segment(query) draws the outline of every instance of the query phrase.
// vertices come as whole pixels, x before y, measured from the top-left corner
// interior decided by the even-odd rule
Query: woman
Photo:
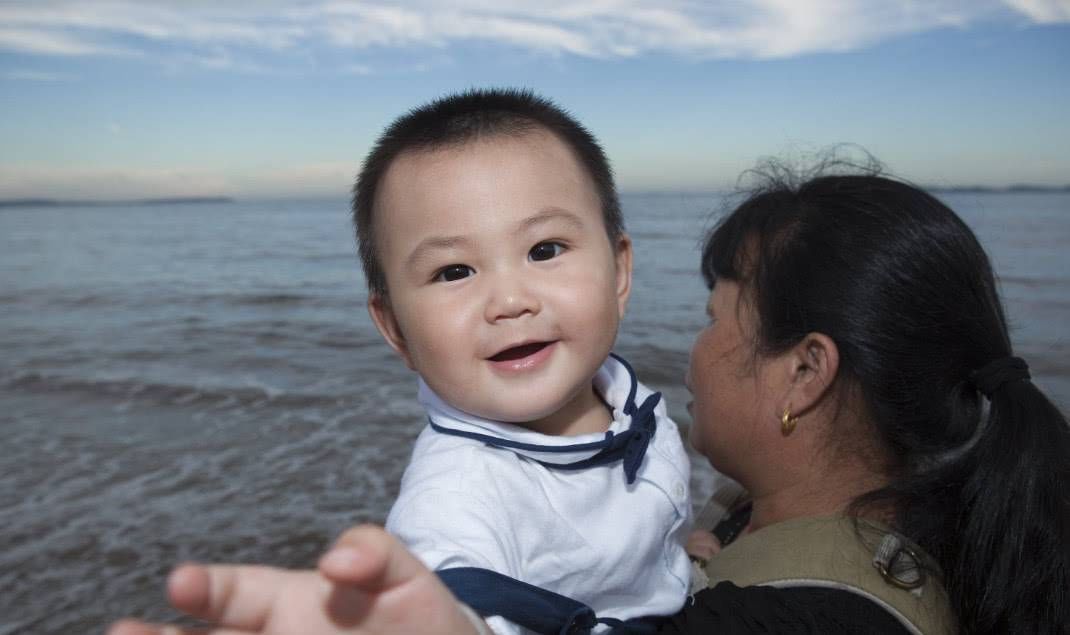
[[[703,272],[710,287],[709,322],[695,341],[687,382],[694,396],[691,441],[717,468],[740,482],[750,494],[746,535],[710,559],[707,571],[715,582],[662,629],[668,633],[861,632],[1067,633],[1070,623],[1070,431],[1062,415],[1031,382],[1025,362],[1014,357],[989,261],[972,233],[950,209],[917,188],[877,176],[826,176],[791,185],[779,182],[750,197],[715,228],[703,250]],[[172,574],[169,593],[176,607],[230,629],[211,632],[372,633],[477,633],[482,623],[395,541],[375,527],[349,531],[320,563],[320,573],[225,567],[184,567]],[[116,625],[113,635],[154,632],[142,624]]]
[[[780,183],[750,198],[721,223],[703,248],[703,272],[711,289],[711,324],[699,336],[692,353],[691,387],[695,397],[692,443],[718,467],[744,484],[753,496],[752,530],[800,518],[842,513],[893,527],[928,554],[929,576],[943,580],[955,620],[962,632],[1064,632],[1070,625],[1070,501],[1070,436],[1065,419],[1030,381],[1024,361],[1014,358],[989,262],[974,235],[950,209],[918,188],[870,175],[814,178],[794,188]],[[812,602],[754,587],[744,592],[723,591],[709,606],[733,602],[768,616],[776,610],[760,606],[766,599],[791,613]]]

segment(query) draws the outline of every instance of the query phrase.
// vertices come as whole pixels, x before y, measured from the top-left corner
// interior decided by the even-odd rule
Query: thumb
[[[380,527],[373,525],[362,525],[346,531],[329,551],[319,560],[319,569],[322,575],[334,583],[354,586],[368,593],[380,592],[403,584],[429,572],[425,566],[395,538]]]

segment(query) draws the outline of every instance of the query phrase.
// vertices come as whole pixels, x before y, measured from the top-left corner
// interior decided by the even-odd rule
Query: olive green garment
[[[722,581],[729,581],[740,587],[762,585],[784,588],[795,587],[812,587],[837,588],[862,595],[886,609],[913,633],[925,635],[951,635],[957,631],[947,595],[937,573],[923,572],[918,588],[909,590],[898,587],[885,579],[874,564],[874,554],[882,538],[891,533],[887,528],[864,520],[857,527],[853,519],[843,516],[795,519],[766,527],[738,538],[710,560],[705,570],[711,587]],[[919,560],[928,559],[917,547],[910,545]],[[928,568],[935,570],[931,562]]]

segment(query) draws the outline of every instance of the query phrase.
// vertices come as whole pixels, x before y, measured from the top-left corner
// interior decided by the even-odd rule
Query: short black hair
[[[624,232],[623,219],[610,165],[601,146],[590,132],[563,108],[528,89],[472,89],[440,98],[407,112],[388,126],[367,156],[354,185],[352,211],[360,256],[369,291],[372,295],[387,296],[385,277],[374,238],[374,206],[379,183],[395,159],[405,152],[430,150],[495,135],[520,136],[542,129],[552,133],[570,149],[591,178],[600,200],[605,228],[610,241],[614,243]]]

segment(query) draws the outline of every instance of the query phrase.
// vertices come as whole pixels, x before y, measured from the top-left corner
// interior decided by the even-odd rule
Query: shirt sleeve
[[[509,529],[501,524],[491,505],[472,494],[444,488],[431,488],[416,493],[407,491],[391,511],[387,523],[387,530],[396,536],[433,571],[462,567],[475,567],[488,569],[513,577],[519,577],[519,567],[517,549],[510,539]],[[490,616],[486,620],[492,631],[498,635],[525,635],[526,630],[500,617]]]
[[[396,536],[432,570],[460,567],[483,567],[514,577],[518,574],[515,547],[511,543],[509,529],[503,525],[492,505],[473,494],[448,488],[430,488],[417,492],[404,492],[388,516],[386,529]]]
[[[658,631],[663,635],[742,635],[765,634],[802,635],[908,635],[909,631],[893,616],[875,603],[850,591],[812,587],[779,588],[764,586],[738,587],[729,582],[722,582],[712,588],[702,590],[689,599],[684,608]]]

